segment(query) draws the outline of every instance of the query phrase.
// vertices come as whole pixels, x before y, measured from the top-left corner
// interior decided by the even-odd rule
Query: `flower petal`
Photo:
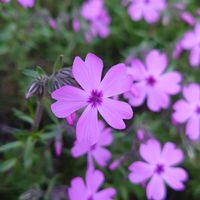
[[[150,24],[154,23],[158,21],[160,17],[159,12],[154,9],[155,8],[151,9],[153,8],[149,8],[145,10],[144,15],[144,19]]]
[[[86,198],[87,193],[87,189],[82,178],[81,177],[78,177],[74,178],[71,182],[71,186],[68,191],[69,197],[69,198],[74,200],[78,200],[82,199],[83,200],[88,200],[86,199],[87,197]]]
[[[101,171],[97,170],[87,170],[86,177],[86,181],[87,187],[93,192],[91,193],[96,193],[102,184],[103,184],[104,180],[104,175]]]
[[[95,144],[99,137],[100,132],[99,131],[98,120],[97,113],[97,109],[92,107],[89,105],[82,114],[77,123],[76,130],[77,139],[78,141],[88,143],[92,145],[93,144]]]
[[[131,165],[129,166],[129,170],[133,171],[129,174],[129,180],[133,183],[141,183],[145,181],[153,175],[154,169],[152,166],[144,162],[136,161],[138,162],[135,162]]]
[[[173,71],[175,72],[170,72],[166,73],[160,77],[158,84],[159,89],[167,93],[168,94],[173,95],[179,93],[181,89],[180,84],[179,84],[182,79],[181,74],[177,72]]]
[[[196,46],[192,48],[189,56],[189,59],[191,66],[196,67],[198,67],[200,64],[200,47],[198,46]]]
[[[108,161],[110,160],[112,156],[111,152],[104,148],[98,147],[92,152],[92,154],[94,157],[96,161],[100,166],[105,167]]]
[[[137,5],[132,4],[134,5],[129,6],[128,11],[129,16],[133,19],[131,20],[138,21],[142,18],[143,14],[141,6],[136,4]]]
[[[152,164],[156,164],[160,159],[161,151],[161,147],[160,143],[156,140],[152,139],[149,139],[146,144],[141,144],[140,149],[140,154],[144,160]]]
[[[136,107],[142,105],[144,103],[146,96],[146,90],[145,86],[143,82],[137,82],[139,83],[134,83],[130,91],[129,92],[124,94],[124,96],[129,102],[132,106]]]
[[[162,176],[168,185],[175,190],[183,190],[185,187],[183,183],[182,182],[187,180],[188,176],[185,170],[181,168],[175,168],[169,167],[165,169],[165,172]]]
[[[106,74],[101,83],[101,87],[104,97],[109,97],[113,96],[127,92],[130,88],[132,84],[132,79],[129,74],[128,76],[127,74],[127,70],[124,64],[118,64],[114,66],[106,73]]]
[[[183,48],[188,50],[192,48],[196,45],[197,42],[196,37],[194,33],[195,32],[190,31],[188,32],[186,32],[183,37],[181,41],[181,45]]]
[[[199,103],[200,99],[200,85],[195,83],[192,83],[188,85],[183,88],[183,94],[186,99],[189,103]]]
[[[86,154],[90,149],[91,145],[89,143],[76,141],[72,149],[71,148],[71,152],[72,156],[76,158],[81,156],[82,155]]]
[[[97,88],[99,86],[101,79],[103,67],[103,62],[100,58],[95,55],[91,53],[88,53],[85,60],[85,63],[88,69],[88,73],[90,74],[90,79],[89,79],[91,83],[92,87],[93,88]]]
[[[103,67],[103,65],[102,60],[93,54],[88,54],[85,62],[79,57],[76,57],[73,63],[72,70],[74,76],[76,80],[81,86],[83,89],[89,92],[93,91],[92,90],[97,88],[99,84],[101,79],[101,75]]]
[[[95,198],[93,199],[98,200],[113,200],[114,197],[116,193],[116,190],[113,188],[108,188],[104,189],[99,192],[95,194]]]
[[[178,100],[174,105],[173,107],[174,111],[173,116],[173,120],[174,118],[177,122],[182,123],[186,122],[191,116],[193,113],[193,112],[190,105],[184,100]]]
[[[147,92],[147,105],[149,109],[155,112],[159,112],[161,109],[161,108],[165,109],[169,107],[170,101],[169,95],[168,95],[165,93],[154,88],[149,88]]]
[[[186,127],[186,134],[191,140],[195,140],[199,139],[200,133],[200,120],[199,118],[194,116],[195,117],[191,117],[188,121]]]
[[[161,75],[159,74],[163,73],[167,66],[168,62],[168,60],[166,54],[162,53],[161,53],[157,50],[154,50],[150,51],[147,55],[145,61],[146,59],[146,65],[149,72],[153,75]]]
[[[52,112],[58,117],[61,118],[65,118],[81,108],[87,105],[87,101],[88,95],[82,90],[78,88],[76,88],[72,86],[64,86],[59,89],[55,91],[51,94],[52,98],[58,100],[58,101],[52,104],[51,107]]]
[[[133,114],[132,110],[129,104],[128,104],[124,102],[119,101],[107,98],[108,99],[104,99],[101,106],[98,107],[98,109],[100,113],[108,124],[114,128],[119,129],[123,129],[125,128],[125,124],[123,121],[123,119],[128,119],[132,118]]]
[[[165,199],[166,195],[166,190],[165,185],[163,180],[160,176],[156,175],[154,175],[150,181],[147,186],[147,189],[146,190],[148,199],[152,199],[157,200]]]
[[[127,69],[127,73],[131,75],[132,76],[134,81],[140,81],[145,79],[146,75],[146,70],[144,64],[138,59],[134,59],[136,58],[132,59],[131,63],[131,67],[128,67]]]
[[[176,148],[175,144],[171,142],[166,142],[164,146],[161,154],[161,158],[162,158],[165,164],[169,166],[178,164],[183,161],[184,157],[184,155],[182,151],[180,149]]]
[[[109,146],[112,142],[113,141],[112,130],[111,128],[105,128],[101,131],[100,136],[98,142],[99,145],[104,146]]]

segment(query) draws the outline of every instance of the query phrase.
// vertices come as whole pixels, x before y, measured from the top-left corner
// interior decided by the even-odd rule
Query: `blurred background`
[[[67,190],[73,177],[85,175],[87,161],[85,157],[75,159],[70,155],[70,150],[73,145],[75,131],[74,126],[67,125],[65,121],[56,119],[52,114],[50,108],[51,101],[49,94],[55,85],[51,85],[46,92],[43,84],[46,77],[50,76],[64,66],[70,69],[75,56],[85,57],[88,52],[94,53],[104,60],[105,72],[111,66],[117,63],[124,62],[128,63],[130,58],[135,57],[142,58],[145,53],[154,48],[167,53],[169,60],[169,69],[175,69],[183,74],[184,79],[183,84],[191,82],[199,82],[200,73],[198,68],[191,68],[188,62],[188,53],[184,52],[178,59],[173,59],[173,53],[179,40],[187,30],[192,29],[192,25],[187,17],[182,17],[182,12],[187,12],[195,21],[200,18],[196,10],[200,7],[200,2],[192,0],[178,1],[172,0],[168,2],[168,6],[162,13],[158,22],[150,24],[143,20],[136,22],[129,16],[127,9],[130,1],[112,0],[105,0],[104,5],[106,13],[103,17],[106,27],[105,32],[97,34],[91,27],[86,15],[85,20],[80,10],[85,1],[77,0],[65,0],[61,1],[47,0],[37,0],[28,6],[21,1],[12,0],[8,2],[1,0],[0,7],[0,137],[0,200],[30,200],[47,199],[58,200],[67,199]],[[145,105],[134,109],[135,119],[127,122],[128,128],[123,132],[113,131],[114,141],[110,148],[113,156],[111,162],[117,159],[123,160],[116,169],[111,171],[107,168],[101,168],[105,175],[107,181],[105,185],[115,187],[118,192],[115,200],[145,199],[145,190],[140,186],[131,184],[127,179],[128,167],[132,161],[138,158],[138,147],[140,143],[136,137],[136,131],[141,128],[154,135],[162,142],[172,141],[183,147],[186,157],[183,167],[188,171],[190,179],[187,183],[186,190],[182,192],[176,192],[169,189],[167,199],[171,200],[180,199],[200,200],[200,146],[198,142],[194,143],[187,140],[184,135],[184,129],[180,128],[178,133],[177,127],[170,123],[172,108],[158,113],[149,112]],[[177,7],[177,3],[183,4],[185,8]],[[172,98],[173,102],[177,99],[178,95]]]

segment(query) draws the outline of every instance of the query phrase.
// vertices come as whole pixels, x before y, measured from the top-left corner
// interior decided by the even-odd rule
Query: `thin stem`
[[[31,129],[31,130],[35,130],[38,129],[39,125],[41,121],[44,109],[43,105],[42,104],[42,99],[40,99],[37,103],[36,113],[34,119]]]

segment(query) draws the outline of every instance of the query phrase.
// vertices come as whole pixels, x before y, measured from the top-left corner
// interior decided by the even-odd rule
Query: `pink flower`
[[[69,191],[69,199],[72,200],[111,200],[114,198],[116,191],[114,188],[107,188],[100,191],[98,191],[104,181],[104,176],[102,172],[98,170],[88,170],[86,174],[86,182],[80,177],[78,177],[74,178],[71,182],[71,186],[68,191]]]
[[[156,50],[151,50],[147,55],[145,60],[145,64],[141,62],[141,61],[137,59],[132,59],[132,63],[130,68],[128,68],[128,72],[133,78],[134,82],[130,91],[124,95],[129,101],[130,104],[134,106],[139,106],[143,104],[147,97],[147,105],[149,109],[155,112],[159,111],[163,108],[164,109],[168,108],[170,103],[170,95],[177,94],[180,90],[180,85],[181,77],[180,73],[175,71],[163,73],[167,67],[167,62],[168,62],[166,54],[162,54]]]
[[[58,27],[57,21],[54,19],[49,17],[48,21],[49,25],[52,29],[57,29]]]
[[[72,22],[72,25],[74,32],[78,32],[80,29],[80,23],[78,19],[79,18],[74,18]]]
[[[17,0],[19,4],[25,8],[30,8],[34,6],[35,2],[35,0]]]
[[[75,112],[66,117],[66,122],[69,123],[67,124],[71,126],[75,124],[74,123],[76,118],[76,113]]]
[[[175,48],[172,53],[173,59],[176,59],[174,60],[178,59],[183,51],[183,49],[179,40],[176,44]]]
[[[94,144],[98,139],[100,133],[99,129],[98,120],[98,111],[108,124],[114,128],[119,129],[124,129],[126,126],[123,119],[128,119],[132,118],[133,114],[132,110],[129,104],[116,100],[111,99],[110,97],[126,92],[130,89],[132,80],[131,81],[131,77],[126,74],[126,68],[124,64],[118,64],[112,67],[101,81],[101,77],[103,68],[103,64],[102,60],[93,54],[89,53],[86,57],[84,62],[80,57],[76,57],[73,63],[72,70],[73,75],[76,81],[80,84],[81,88],[77,88],[73,86],[64,86],[57,90],[52,93],[52,98],[58,101],[51,105],[52,112],[59,118],[65,118],[76,111],[82,108],[86,108],[77,123],[76,130],[77,140],[82,141],[90,142]]]
[[[181,43],[182,47],[186,50],[189,50],[190,52],[189,60],[190,64],[194,67],[198,67],[200,63],[200,23],[197,23],[195,26],[194,31],[189,31],[185,33],[181,41]]]
[[[175,144],[168,142],[166,143],[161,151],[161,144],[156,140],[150,139],[147,143],[140,146],[140,156],[146,161],[137,161],[128,167],[131,172],[129,176],[130,181],[135,184],[139,184],[143,183],[149,179],[150,179],[147,185],[146,192],[148,199],[161,200],[165,199],[166,195],[166,191],[165,182],[169,186],[175,190],[183,190],[184,186],[183,182],[187,180],[187,174],[185,170],[181,168],[175,166],[180,163],[184,159],[184,155],[181,150],[176,148]]]
[[[5,3],[5,4],[10,2],[10,0],[0,0],[0,3]]]
[[[128,12],[133,21],[137,21],[141,20],[143,17],[149,24],[154,23],[158,21],[160,17],[160,12],[166,8],[166,1],[164,0],[132,0],[132,2],[129,7],[128,10]]]
[[[200,85],[195,83],[191,83],[183,88],[183,95],[185,99],[178,100],[174,105],[173,108],[174,108],[173,119],[174,119],[179,123],[186,123],[186,133],[188,137],[192,140],[196,140],[199,138],[200,134]]]
[[[111,145],[113,139],[112,136],[112,130],[109,128],[105,128],[105,126],[102,121],[99,121],[100,135],[100,136],[96,143],[92,145],[89,143],[82,142],[76,141],[74,147],[73,147],[71,152],[73,156],[74,157],[78,157],[87,153],[88,155],[95,159],[98,164],[103,167],[105,167],[108,161],[111,159],[112,155],[110,151],[105,148],[107,146]]]
[[[189,25],[191,25],[191,26],[195,24],[195,19],[192,15],[191,13],[184,11],[185,12],[181,12],[180,17],[182,20],[184,22]]]
[[[108,14],[107,10],[105,9],[103,0],[90,0],[85,2],[81,8],[80,13],[83,18],[88,21],[89,26],[89,30],[85,33],[86,40],[89,42],[95,37],[100,36],[98,37],[105,38],[110,34],[109,25],[111,23],[111,19]]]

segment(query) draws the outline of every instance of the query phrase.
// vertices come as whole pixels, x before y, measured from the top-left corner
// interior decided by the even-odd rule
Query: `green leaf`
[[[26,144],[25,144],[24,159],[24,166],[25,168],[29,168],[31,166],[33,158],[33,151],[35,143],[31,137],[30,136],[27,140]]]
[[[33,123],[33,119],[29,116],[21,111],[20,111],[15,108],[12,110],[14,111],[14,115],[18,118],[22,120],[31,124]]]
[[[43,67],[37,66],[36,69],[36,71],[39,76],[43,76],[46,75],[45,71],[41,68]]]
[[[57,72],[62,66],[63,64],[63,60],[64,56],[62,55],[58,56],[58,57],[55,62],[53,68],[53,72]]]
[[[9,150],[18,148],[22,146],[22,142],[18,141],[14,142],[13,142],[0,146],[0,152],[4,152]]]
[[[28,69],[25,69],[25,71],[24,69],[22,73],[27,76],[31,77],[35,79],[38,75],[38,73],[36,71]]]
[[[17,161],[17,159],[13,158],[14,159],[10,159],[4,162],[1,162],[0,165],[0,172],[4,172],[11,169],[13,167],[14,167]]]

